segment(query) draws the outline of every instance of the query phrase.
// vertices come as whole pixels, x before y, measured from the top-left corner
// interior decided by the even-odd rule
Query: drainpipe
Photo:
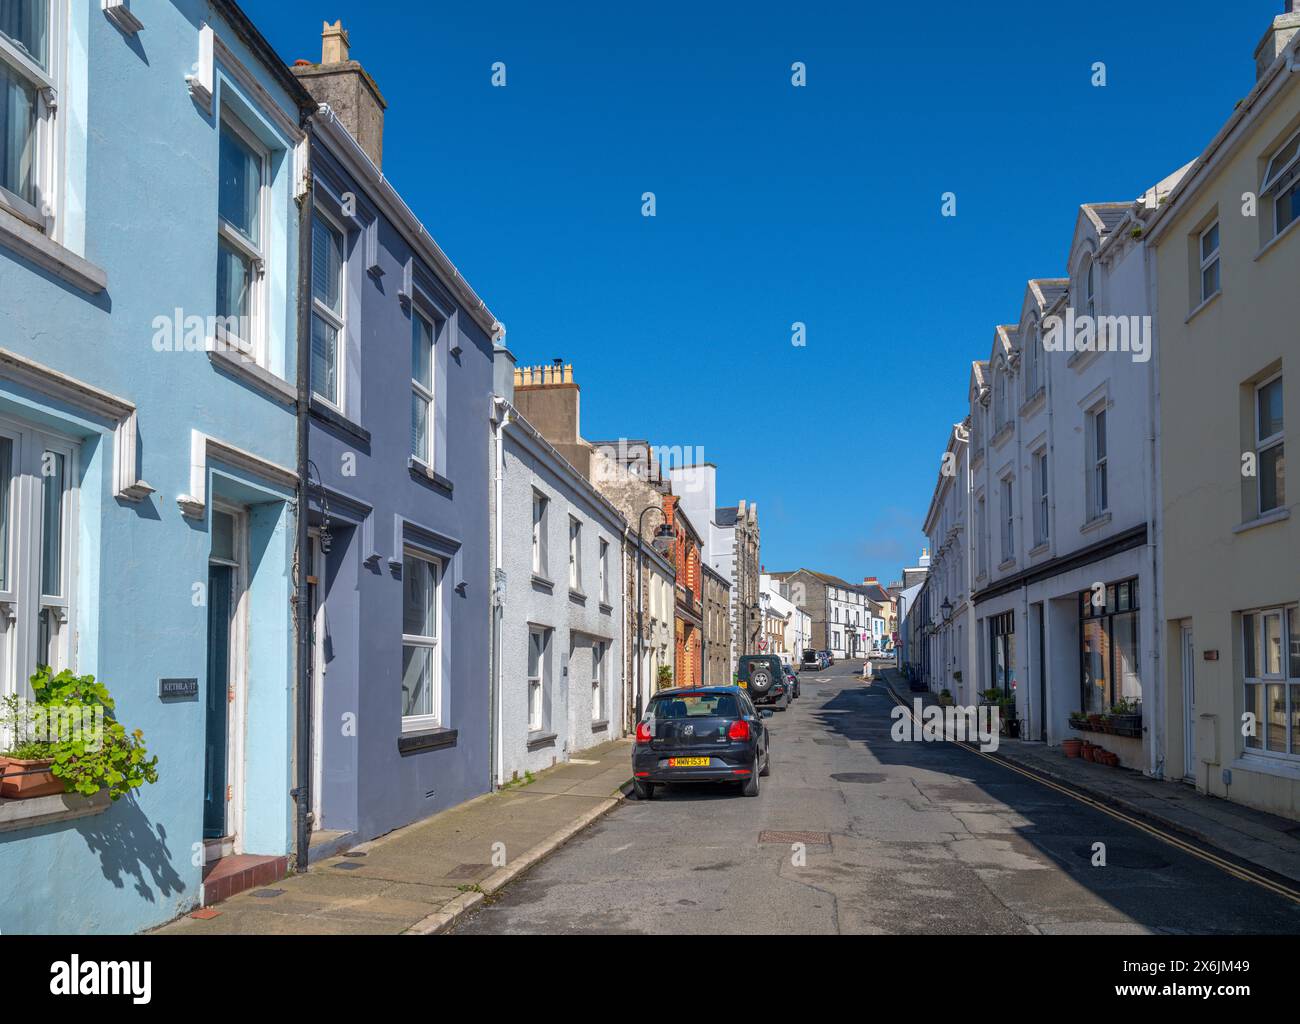
[[[490,733],[494,771],[493,790],[497,789],[504,782],[503,728],[503,698],[501,680],[501,663],[503,646],[504,576],[502,541],[503,530],[504,430],[510,418],[510,405],[500,398],[493,398],[496,423],[494,429],[494,520],[492,527],[494,575],[492,621],[492,663],[490,704],[493,721]]]
[[[296,871],[302,873],[308,870],[311,829],[311,763],[310,596],[306,570],[306,558],[309,542],[309,448],[308,443],[310,394],[311,276],[311,242],[314,186],[311,168],[311,115],[306,115],[301,123],[305,134],[302,158],[306,179],[303,194],[298,197],[297,352],[296,381],[297,472],[298,476],[295,557],[297,571],[294,601],[297,652],[296,661],[296,785],[291,794],[295,802]]]

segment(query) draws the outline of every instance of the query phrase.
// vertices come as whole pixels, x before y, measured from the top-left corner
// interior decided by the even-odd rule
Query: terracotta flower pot
[[[1081,748],[1081,755],[1083,760],[1090,762],[1092,762],[1095,749],[1096,749],[1094,745],[1085,741]]]
[[[7,799],[21,800],[61,794],[65,792],[64,783],[48,770],[54,764],[51,759],[27,761],[9,757],[4,759],[3,780],[0,784],[0,796]]]
[[[1078,759],[1081,755],[1083,743],[1080,739],[1075,738],[1067,739],[1062,742],[1062,748],[1067,758]]]

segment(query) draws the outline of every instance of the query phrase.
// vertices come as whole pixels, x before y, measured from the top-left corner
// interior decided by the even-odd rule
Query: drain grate
[[[768,843],[788,845],[795,843],[801,843],[809,845],[831,845],[830,833],[814,831],[794,831],[764,830],[759,833],[758,843]]]
[[[445,874],[443,878],[452,879],[474,879],[480,877],[491,866],[481,863],[464,863],[455,867]]]

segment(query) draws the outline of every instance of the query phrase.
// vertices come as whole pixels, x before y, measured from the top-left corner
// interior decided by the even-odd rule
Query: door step
[[[255,887],[270,885],[284,878],[288,873],[288,858],[248,855],[233,855],[220,858],[205,869],[201,891],[201,904],[205,907],[222,902],[239,893]]]

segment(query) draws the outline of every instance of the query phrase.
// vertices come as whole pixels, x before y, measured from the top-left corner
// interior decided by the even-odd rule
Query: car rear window
[[[738,702],[733,694],[700,694],[698,695],[681,695],[653,698],[647,712],[649,716],[668,719],[679,718],[712,717],[740,718]]]

